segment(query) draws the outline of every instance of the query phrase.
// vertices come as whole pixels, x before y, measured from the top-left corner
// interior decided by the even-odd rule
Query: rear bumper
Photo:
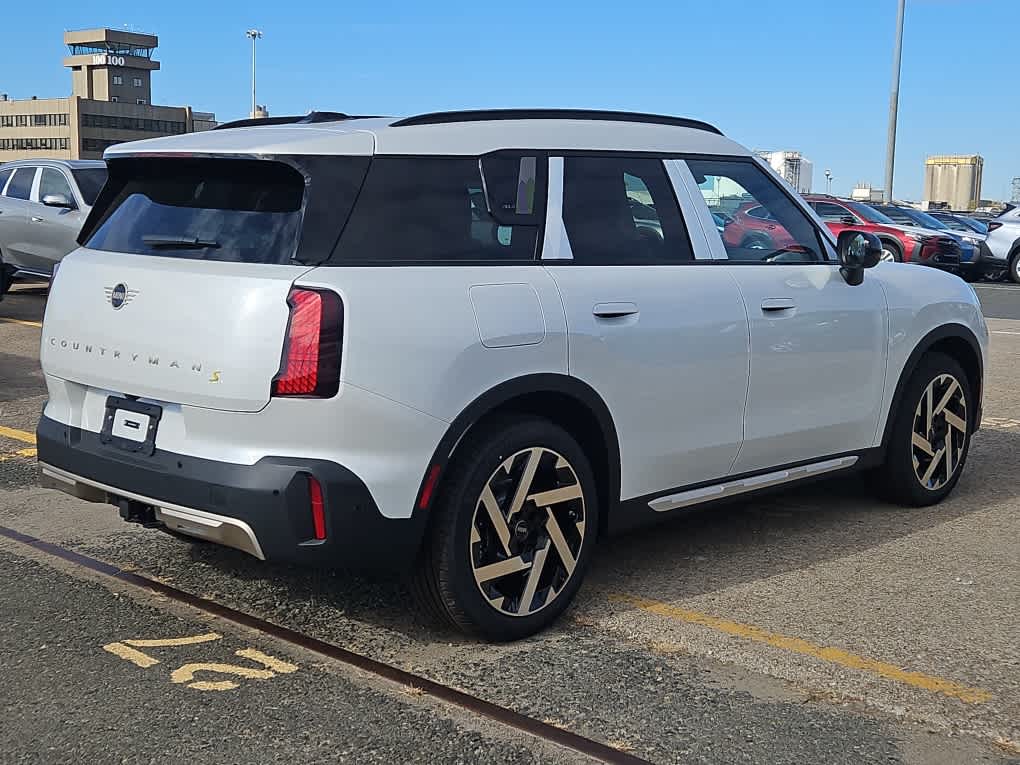
[[[422,512],[404,520],[382,517],[365,483],[344,466],[323,460],[267,456],[253,465],[238,465],[157,450],[152,457],[140,457],[100,443],[98,434],[64,425],[44,416],[37,429],[37,447],[43,484],[91,501],[117,504],[122,498],[154,508],[156,520],[171,530],[234,547],[262,559],[310,565],[403,571],[413,565],[423,533],[424,520]],[[314,476],[322,486],[326,518],[326,540],[314,540],[307,476]]]

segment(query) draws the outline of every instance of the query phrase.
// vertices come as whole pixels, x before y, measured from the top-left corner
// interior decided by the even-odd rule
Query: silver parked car
[[[38,159],[13,161],[0,166],[0,297],[15,278],[48,278],[52,276],[54,265],[77,246],[76,240],[81,227],[106,180],[107,170],[104,161]]]
[[[1020,206],[1011,206],[996,218],[988,222],[989,233],[986,242],[992,256],[1000,261],[1007,270],[1009,277],[1015,282],[1020,283]]]

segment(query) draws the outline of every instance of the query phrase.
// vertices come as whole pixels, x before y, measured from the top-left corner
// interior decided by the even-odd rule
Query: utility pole
[[[899,0],[898,5],[897,23],[893,62],[892,84],[890,98],[890,109],[887,142],[887,151],[885,185],[886,202],[893,202],[893,182],[895,159],[895,151],[900,78],[902,58],[902,43],[906,0]]]
[[[257,110],[256,93],[256,42],[263,37],[263,33],[256,29],[248,29],[245,36],[252,40],[252,61],[251,84],[251,117],[255,119]]]

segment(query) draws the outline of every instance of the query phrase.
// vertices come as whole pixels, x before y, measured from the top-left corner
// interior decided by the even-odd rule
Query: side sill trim
[[[177,505],[119,489],[69,472],[40,461],[41,485],[46,488],[52,488],[91,501],[104,501],[99,495],[103,493],[137,501],[154,508],[158,519],[171,529],[180,533],[208,540],[246,552],[261,560],[266,559],[254,531],[248,524],[241,520]]]
[[[656,512],[664,512],[692,505],[737,495],[747,492],[795,481],[806,477],[848,468],[858,461],[858,456],[846,456],[749,477],[729,482],[725,482],[657,498],[648,503],[649,507]]]

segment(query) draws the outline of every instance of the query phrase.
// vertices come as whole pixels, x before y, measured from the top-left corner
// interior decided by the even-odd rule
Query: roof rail
[[[370,117],[348,115],[340,112],[318,111],[312,111],[305,115],[285,116],[243,119],[219,124],[212,130],[228,129],[242,127],[251,127],[286,124],[309,124],[342,121],[357,119],[365,119]]]
[[[712,125],[702,121],[687,118],[634,112],[578,109],[544,109],[504,109],[455,111],[428,113],[401,119],[393,123],[390,127],[396,127],[467,122],[503,120],[533,120],[550,119],[628,122],[669,125],[697,129],[723,135],[719,129]]]

